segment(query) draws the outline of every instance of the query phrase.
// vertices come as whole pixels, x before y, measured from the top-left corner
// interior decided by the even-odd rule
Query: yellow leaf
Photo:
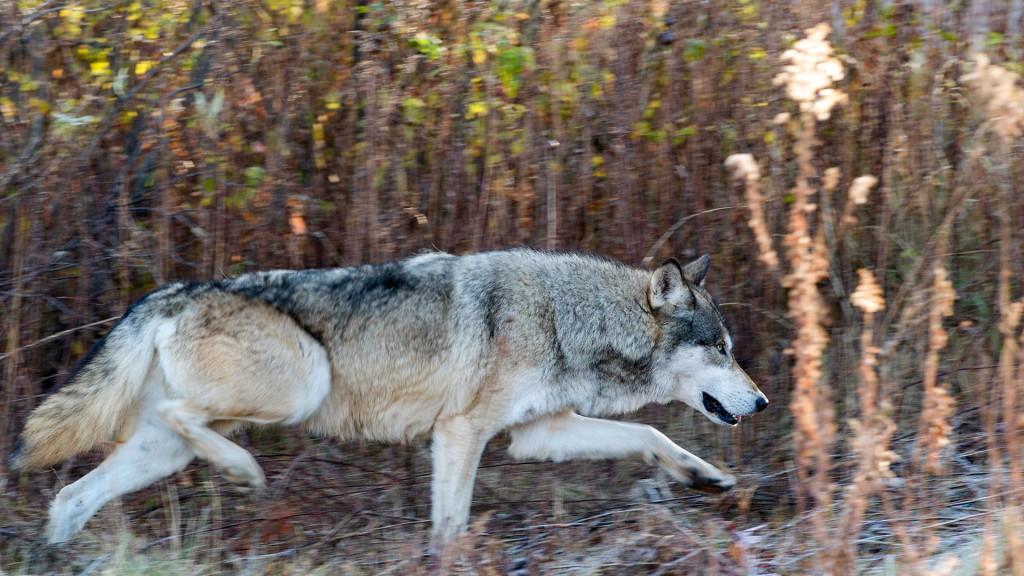
[[[472,59],[474,64],[478,65],[483,64],[486,60],[487,55],[485,50],[481,49],[472,49]]]
[[[488,110],[487,104],[484,102],[471,102],[468,107],[466,117],[470,119],[485,115]]]
[[[135,74],[140,76],[145,74],[154,67],[155,63],[149,60],[145,60],[137,63],[135,67]]]
[[[29,99],[29,103],[33,106],[37,108],[42,114],[47,114],[50,109],[49,103],[42,99],[33,97]]]
[[[69,9],[63,9],[58,12],[60,16],[67,19],[70,23],[75,24],[81,21],[85,14],[83,9],[77,6]]]
[[[105,61],[98,61],[90,63],[90,67],[91,71],[94,75],[106,75],[110,74],[110,69],[109,62]]]
[[[17,110],[9,98],[4,97],[0,99],[0,113],[5,119],[9,120],[13,120],[17,114]]]

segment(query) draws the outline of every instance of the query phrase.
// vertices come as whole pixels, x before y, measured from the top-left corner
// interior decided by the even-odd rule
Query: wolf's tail
[[[112,439],[134,412],[142,395],[144,383],[154,358],[156,331],[161,323],[149,314],[143,313],[140,299],[112,330],[99,341],[58,391],[49,396],[30,414],[10,464],[13,469],[46,467]]]

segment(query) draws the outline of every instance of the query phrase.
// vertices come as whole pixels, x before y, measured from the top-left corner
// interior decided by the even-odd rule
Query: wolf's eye
[[[717,345],[717,349],[721,355],[725,356],[726,354],[727,356],[726,348],[724,343],[718,343]]]

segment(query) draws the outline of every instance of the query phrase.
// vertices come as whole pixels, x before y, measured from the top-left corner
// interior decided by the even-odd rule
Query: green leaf
[[[246,184],[249,186],[256,186],[260,184],[264,178],[266,173],[265,169],[261,166],[252,166],[245,168],[244,173],[246,180]]]
[[[697,39],[689,39],[683,53],[684,59],[689,62],[695,62],[701,59],[705,53],[706,49],[706,44],[703,40]]]
[[[404,118],[407,123],[416,125],[422,123],[425,118],[425,109],[427,105],[421,98],[415,97],[409,97],[403,103],[403,112]]]

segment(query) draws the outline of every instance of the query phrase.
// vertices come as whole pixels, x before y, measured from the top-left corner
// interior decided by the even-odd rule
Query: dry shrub
[[[796,42],[793,47],[783,53],[782,59],[789,62],[774,79],[775,84],[785,86],[787,96],[798,103],[802,115],[812,115],[818,122],[829,119],[833,108],[848,101],[847,94],[837,89],[833,88],[833,84],[844,78],[843,64],[834,55],[833,49],[827,38],[831,31],[829,24],[822,23],[806,31],[807,37]]]
[[[1024,546],[1020,540],[1019,529],[1024,521],[1019,503],[1024,487],[1024,454],[1020,437],[1024,429],[1024,420],[1020,417],[1022,405],[1019,389],[1024,377],[1024,357],[1019,342],[1024,341],[1019,329],[1024,302],[1012,300],[1015,267],[1019,272],[1019,253],[1015,253],[1012,193],[1005,185],[992,187],[992,200],[998,208],[999,249],[998,300],[999,317],[998,330],[1001,339],[996,382],[992,386],[990,397],[993,404],[986,408],[984,415],[989,450],[990,482],[994,496],[989,499],[979,571],[984,574],[995,574],[1004,565],[1014,574],[1024,574]],[[1024,92],[1019,74],[993,63],[987,54],[975,54],[974,70],[959,79],[970,88],[969,93],[983,108],[984,118],[980,131],[994,137],[993,154],[986,165],[988,172],[1003,183],[1012,182],[1015,146],[1024,132]],[[993,533],[997,519],[1006,544],[1003,561],[996,561]],[[934,414],[946,407],[953,401],[940,395],[928,406]],[[984,141],[980,139],[977,145],[979,157],[985,150]],[[997,439],[1001,436],[1005,439],[1001,447]]]
[[[939,352],[948,345],[948,336],[942,325],[942,318],[952,316],[956,295],[945,268],[938,265],[934,271],[934,282],[929,313],[929,343],[924,366],[924,394],[918,438],[918,458],[924,463],[920,466],[927,472],[934,474],[942,473],[945,460],[941,455],[941,450],[950,444],[949,436],[952,430],[949,421],[954,401],[948,390],[937,384],[937,377],[939,362]]]
[[[747,225],[753,230],[758,245],[759,253],[758,258],[770,268],[777,268],[779,264],[778,256],[773,246],[772,240],[768,232],[763,203],[763,198],[760,191],[760,170],[752,155],[748,154],[735,154],[728,157],[725,162],[726,167],[733,171],[733,178],[743,182],[745,196],[751,215]]]
[[[959,79],[968,85],[973,96],[977,98],[983,106],[986,119],[983,127],[991,131],[1006,142],[1024,135],[1024,90],[1020,85],[1021,79],[1020,75],[1001,66],[992,64],[988,55],[980,53],[974,56],[975,68],[973,72],[964,75]]]
[[[822,360],[829,338],[824,326],[829,316],[817,284],[828,276],[830,250],[827,245],[818,207],[813,200],[816,192],[809,183],[816,173],[813,161],[816,122],[829,119],[834,107],[847,101],[846,94],[832,86],[844,77],[843,68],[826,39],[831,30],[826,23],[806,30],[807,37],[798,41],[781,56],[788,63],[773,81],[777,85],[784,85],[787,95],[798,103],[797,132],[794,145],[798,166],[796,184],[791,190],[792,201],[788,213],[787,233],[782,242],[788,267],[781,284],[788,289],[788,315],[795,327],[796,335],[787,352],[795,359],[792,370],[793,388],[790,406],[794,419],[794,440],[797,463],[797,496],[813,499],[812,516],[815,537],[821,547],[828,543],[827,513],[831,509],[834,484],[831,478],[831,455],[835,432],[832,398],[823,382]],[[772,262],[775,257],[764,223],[758,183],[750,177],[758,174],[753,158],[732,156],[725,161],[727,166],[734,168],[736,176],[744,176],[752,216],[750,223],[757,237],[762,261]],[[834,187],[838,180],[838,172],[831,172],[828,184]],[[781,117],[776,122],[785,123],[789,118]]]
[[[943,320],[953,315],[956,295],[943,262],[947,258],[950,235],[960,203],[970,192],[969,188],[948,204],[940,226],[936,229],[929,257],[933,274],[928,298],[901,299],[898,316],[902,324],[892,334],[875,332],[879,314],[887,309],[883,288],[870,270],[860,268],[858,285],[848,301],[863,313],[857,386],[858,414],[848,422],[849,453],[853,458],[853,470],[845,485],[842,502],[834,509],[832,494],[841,488],[831,464],[834,442],[833,389],[822,365],[830,340],[827,328],[831,320],[822,281],[841,282],[829,273],[848,227],[857,225],[856,208],[871,206],[871,191],[880,181],[875,175],[862,175],[852,180],[841,213],[831,211],[827,194],[838,187],[843,175],[838,166],[826,169],[820,181],[821,194],[811,185],[817,177],[813,149],[818,145],[816,123],[831,119],[834,107],[847,102],[847,95],[833,85],[844,78],[843,68],[826,39],[830,28],[823,24],[813,28],[782,55],[787,64],[775,80],[798,105],[795,120],[787,111],[776,115],[774,122],[794,130],[793,149],[797,164],[794,188],[790,189],[787,228],[783,243],[787,267],[781,285],[788,290],[788,312],[796,334],[788,351],[793,357],[793,389],[790,407],[794,421],[797,492],[812,500],[810,530],[819,549],[827,551],[828,572],[844,574],[857,572],[858,543],[871,502],[880,495],[899,540],[905,545],[902,562],[910,573],[923,572],[938,543],[931,528],[916,528],[918,515],[938,504],[929,491],[941,492],[919,473],[942,476],[948,468],[955,403],[948,384],[938,385],[940,353],[949,343]],[[893,418],[892,384],[880,385],[879,362],[893,362],[893,352],[913,325],[908,321],[927,307],[927,348],[921,369],[923,389],[912,466],[904,468],[895,486],[907,486],[895,504],[885,488],[887,479],[897,475],[890,465],[900,460],[892,444],[897,425]],[[749,222],[763,262],[773,262],[774,248],[766,222],[759,167],[750,155],[732,155],[725,163],[744,184],[751,215]],[[981,89],[989,114],[1016,115],[1016,76],[989,66],[986,59],[979,59],[979,71],[964,78]],[[1013,136],[1020,122],[991,117],[985,125],[1002,138]],[[929,568],[936,573],[948,573],[957,567],[956,558],[946,558]],[[1015,338],[1016,323],[1005,321],[1004,338]],[[900,505],[914,505],[916,512],[901,512]],[[1003,402],[1013,393],[1004,385]]]
[[[862,311],[864,316],[861,338],[861,359],[858,370],[859,376],[858,392],[860,403],[860,419],[851,419],[849,425],[851,430],[850,449],[856,457],[857,467],[844,497],[843,508],[833,552],[832,569],[838,573],[853,573],[856,556],[856,544],[870,498],[881,489],[883,479],[894,476],[889,466],[900,458],[889,448],[896,426],[891,417],[891,404],[888,398],[879,398],[879,384],[877,370],[879,349],[874,345],[873,330],[876,314],[886,309],[883,291],[870,270],[858,269],[859,283],[850,298],[851,303]]]

